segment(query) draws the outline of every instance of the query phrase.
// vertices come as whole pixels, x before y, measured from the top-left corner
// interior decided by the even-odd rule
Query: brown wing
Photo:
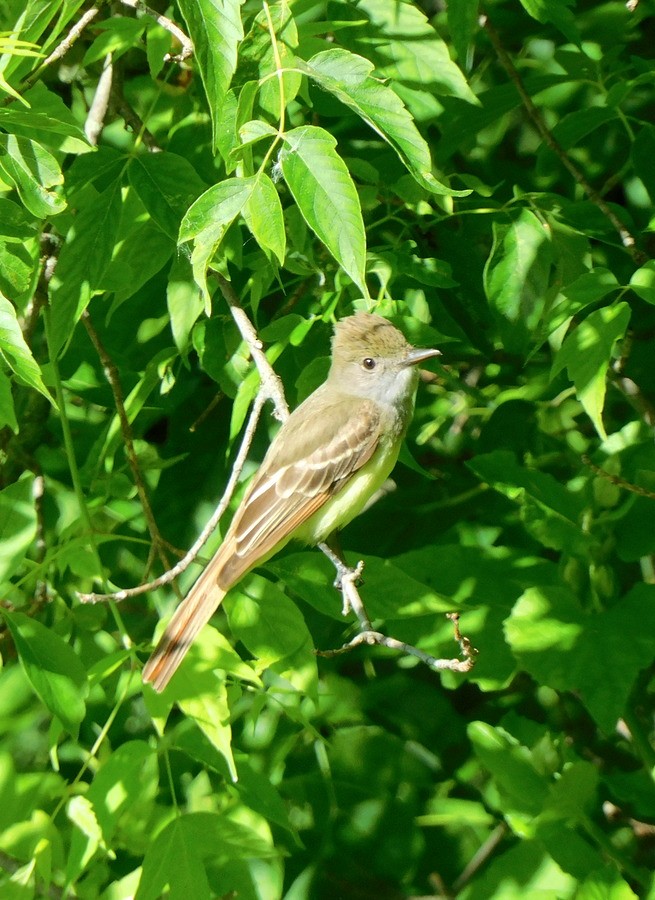
[[[315,402],[297,409],[278,434],[236,514],[226,538],[233,540],[234,553],[225,562],[218,582],[225,590],[269,553],[346,484],[350,477],[370,459],[378,445],[380,430],[380,414],[378,405],[363,399],[349,397],[336,399],[333,403]]]

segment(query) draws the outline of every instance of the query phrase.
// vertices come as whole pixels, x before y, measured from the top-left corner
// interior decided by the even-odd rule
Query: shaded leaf
[[[577,396],[601,437],[605,439],[606,433],[602,418],[606,389],[606,375],[611,361],[615,343],[624,336],[630,319],[630,306],[623,301],[613,306],[604,307],[591,313],[568,335],[557,354],[553,363],[551,378],[566,367],[569,377],[575,385]]]
[[[66,209],[66,203],[62,196],[54,189],[63,184],[63,178],[57,159],[35,141],[14,135],[0,133],[0,170],[15,187],[21,200],[27,209],[37,218],[44,218],[56,215]]]
[[[638,584],[612,608],[600,613],[584,613],[569,592],[561,588],[536,587],[526,591],[517,603],[505,627],[507,639],[520,664],[541,683],[560,690],[577,692],[602,729],[609,735],[623,711],[639,670],[652,663],[655,653],[650,636],[655,626],[655,586]]]
[[[44,396],[55,406],[55,402],[43,382],[40,368],[34,358],[30,349],[25,341],[17,319],[16,311],[8,299],[0,293],[0,353],[19,380],[38,391]]]
[[[547,229],[534,213],[526,208],[513,213],[509,223],[495,222],[493,226],[494,244],[484,269],[484,284],[485,292],[498,324],[499,332],[507,351],[517,353],[525,353],[531,345],[544,312],[551,265],[550,235]]]
[[[29,473],[0,491],[0,545],[2,549],[0,556],[0,584],[6,582],[17,570],[23,561],[36,536],[37,522],[34,494],[34,477]]]
[[[120,224],[122,203],[121,184],[118,180],[113,182],[91,203],[87,203],[74,220],[66,236],[49,288],[51,303],[51,325],[49,339],[49,351],[56,357],[70,338],[73,330],[90,301],[93,292],[99,288],[101,280],[111,260]]]
[[[230,86],[231,80],[236,68],[238,47],[243,35],[240,12],[242,0],[179,0],[179,7],[194,45],[194,57],[198,66],[207,97],[212,120],[213,144],[217,146],[219,138],[219,125],[224,99]]]
[[[85,669],[76,653],[60,636],[37,621],[21,613],[2,611],[9,627],[26,674],[35,691],[52,714],[57,716],[67,730],[75,737],[85,714],[85,700],[88,690],[88,686]]]
[[[207,187],[190,163],[184,158],[170,152],[163,152],[156,154],[144,154],[136,156],[130,161],[128,172],[131,183],[154,222],[173,240],[177,240],[181,221],[190,206]]]

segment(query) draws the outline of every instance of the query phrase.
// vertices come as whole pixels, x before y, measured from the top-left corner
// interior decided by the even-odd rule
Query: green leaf
[[[575,312],[587,305],[603,298],[620,287],[615,275],[608,269],[601,267],[597,267],[583,274],[573,282],[562,289],[562,293],[574,306]]]
[[[557,781],[550,786],[549,795],[544,806],[543,816],[549,823],[556,818],[563,819],[570,822],[584,821],[587,814],[592,810],[597,799],[596,794],[599,782],[599,774],[595,766],[588,762],[581,761],[570,764],[566,767]]]
[[[575,894],[575,900],[638,900],[638,896],[629,885],[627,881],[622,878],[614,865],[609,864],[604,868],[590,873],[579,883]]]
[[[9,427],[17,435],[19,427],[16,415],[12,393],[12,384],[10,380],[2,369],[0,369],[0,428]]]
[[[198,900],[209,900],[211,895],[206,873],[202,860],[198,838],[205,840],[208,834],[198,835],[197,818],[207,819],[208,814],[191,814],[195,821],[189,822],[189,816],[176,818],[163,829],[147,849],[144,858],[139,886],[134,900],[156,900],[165,895],[172,900],[181,900],[192,897]]]
[[[297,62],[299,67],[325,90],[331,93],[344,104],[355,111],[373,130],[392,146],[419,184],[432,193],[453,196],[467,196],[471,191],[453,191],[438,181],[432,174],[432,162],[428,145],[419,132],[412,118],[399,97],[391,88],[372,77],[373,64],[367,60],[342,49],[334,49],[321,52],[310,59],[308,63]]]
[[[83,130],[69,108],[59,96],[46,88],[42,82],[38,82],[24,95],[30,106],[29,110],[14,108],[0,108],[0,123],[4,129],[13,133],[36,141],[40,144],[52,147],[63,153],[87,153],[93,150]]]
[[[191,330],[204,309],[204,303],[202,294],[194,279],[190,260],[183,254],[178,254],[174,260],[168,277],[166,297],[171,329],[176,346],[182,353],[186,352],[190,339]]]
[[[16,135],[0,133],[0,170],[15,187],[22,202],[35,217],[41,219],[57,215],[67,207],[63,197],[53,189],[63,184],[63,176],[56,158],[36,142]]]
[[[249,824],[244,824],[226,814],[195,812],[177,817],[160,832],[148,848],[145,855],[141,877],[134,900],[157,900],[165,894],[173,900],[201,900],[215,895],[210,892],[203,860],[210,860],[213,866],[224,866],[233,860],[246,859],[256,860],[269,858],[277,854],[268,840],[263,837]],[[168,884],[171,893],[164,891]]]
[[[91,803],[87,797],[79,795],[71,798],[67,806],[66,812],[69,819],[75,826],[71,842],[71,854],[68,861],[67,872],[69,879],[74,880],[87,865],[99,847],[106,848],[95,812]],[[78,852],[78,846],[83,842],[82,852]]]
[[[26,674],[35,691],[49,711],[58,718],[69,733],[76,739],[80,724],[85,715],[85,698],[88,692],[88,684],[85,669],[76,653],[59,635],[36,620],[21,613],[3,610],[2,614],[6,619]]]
[[[241,64],[256,65],[259,78],[259,105],[276,120],[280,119],[282,112],[280,105],[281,101],[279,71],[281,72],[282,94],[286,106],[295,99],[302,81],[302,77],[296,66],[297,61],[293,50],[298,46],[298,33],[296,24],[290,5],[286,2],[275,2],[268,5],[268,9],[260,11],[252,21],[251,28],[242,46],[240,57]],[[275,36],[274,40],[270,35],[271,26]],[[275,73],[275,78],[266,77]]]
[[[474,38],[479,28],[478,19],[478,0],[450,0],[447,6],[447,12],[448,24],[453,44],[456,52],[459,65],[467,71],[470,69],[470,56]]]
[[[194,45],[194,58],[198,66],[205,90],[212,119],[213,141],[214,149],[218,146],[220,123],[224,99],[230,86],[231,80],[236,68],[238,47],[243,35],[240,13],[242,0],[179,0],[179,7]]]
[[[19,309],[23,307],[23,298],[31,296],[35,282],[38,277],[40,248],[34,219],[24,208],[10,200],[0,198],[0,291],[11,298]]]
[[[524,353],[530,348],[544,312],[552,258],[549,232],[542,222],[529,209],[521,209],[512,213],[510,223],[495,222],[493,226],[494,244],[484,269],[484,284],[485,292],[496,319],[504,347],[511,353]]]
[[[531,533],[547,547],[584,552],[588,550],[591,538],[582,528],[583,505],[579,497],[557,481],[552,475],[520,465],[512,451],[498,450],[491,453],[480,455],[467,464],[480,478],[520,505],[525,525]]]
[[[164,152],[155,154],[141,154],[131,160],[128,169],[130,183],[153,220],[172,240],[177,241],[181,220],[191,204],[202,194],[206,186],[193,167],[186,159],[173,153]]]
[[[112,17],[100,22],[95,27],[101,32],[93,41],[86,51],[82,63],[85,67],[95,62],[104,60],[108,53],[116,59],[135,47],[139,45],[139,40],[146,27],[146,22],[144,18],[131,18],[120,16],[122,17]]]
[[[226,607],[231,630],[257,660],[260,667],[269,668],[285,677],[297,688],[305,692],[315,693],[317,682],[316,659],[313,652],[313,643],[303,617],[295,604],[271,582],[261,576],[251,575],[230,593]]]
[[[280,264],[284,263],[286,248],[286,237],[282,207],[277,190],[269,177],[264,173],[259,173],[256,177],[256,181],[251,195],[244,209],[244,218],[250,230],[260,246],[264,250],[270,250],[277,258]]]
[[[99,292],[110,292],[115,295],[111,310],[112,314],[121,303],[133,296],[157,274],[161,271],[175,253],[175,241],[164,232],[149,216],[135,190],[131,186],[123,191],[119,227],[115,237],[112,256],[107,266],[99,277],[96,287]],[[154,309],[163,312],[158,305],[153,305]]]
[[[244,663],[225,637],[216,628],[206,628],[201,631],[171,682],[160,696],[148,689],[146,698],[152,717],[164,721],[172,703],[176,702],[182,711],[194,721],[226,762],[231,778],[236,781],[236,768],[232,753],[231,744],[232,735],[230,721],[231,717],[226,686],[226,674],[258,686],[262,684],[250,665]]]
[[[257,181],[256,175],[246,178],[231,178],[213,186],[198,198],[187,211],[180,226],[179,243],[193,241],[191,260],[194,277],[203,294],[206,310],[209,315],[211,300],[206,279],[206,272],[229,227],[240,214],[252,195]]]
[[[521,0],[522,5],[531,17],[541,23],[551,23],[561,31],[567,39],[574,43],[579,43],[580,37],[573,12],[569,8],[572,4],[572,0]]]
[[[551,333],[560,327],[583,309],[621,288],[613,272],[600,266],[580,275],[575,281],[561,289],[561,300],[555,304],[548,314],[545,329],[547,333]]]
[[[615,305],[595,310],[568,335],[557,354],[553,363],[551,379],[566,367],[569,377],[574,383],[577,396],[593,423],[601,438],[606,439],[606,433],[602,418],[606,388],[606,374],[610,364],[615,343],[624,336],[630,319],[630,307],[625,301]]]
[[[101,765],[85,795],[73,799],[84,803],[83,809],[69,804],[68,811],[69,817],[78,828],[72,834],[71,847],[66,870],[69,881],[74,882],[83,871],[98,847],[111,847],[116,832],[126,814],[133,808],[143,811],[144,802],[154,801],[158,785],[158,764],[155,750],[143,741],[131,740],[117,747]],[[79,818],[81,811],[87,817],[90,827],[84,828]]]
[[[55,402],[43,382],[40,369],[23,337],[14,307],[6,297],[0,292],[0,353],[19,380],[38,391],[44,396],[55,406]]]
[[[468,735],[476,754],[485,766],[492,774],[503,799],[501,807],[505,815],[514,812],[524,815],[536,816],[541,810],[548,793],[548,785],[542,774],[537,771],[534,761],[527,747],[523,746],[503,728],[495,727],[480,721],[469,724]]]
[[[636,173],[643,183],[650,197],[651,203],[655,204],[655,168],[652,163],[655,156],[655,126],[643,123],[632,145],[632,161]]]
[[[36,536],[37,522],[34,495],[34,478],[31,473],[26,473],[17,481],[0,491],[0,545],[2,549],[0,556],[0,584],[5,584],[17,570],[23,561]]]
[[[351,27],[341,33],[341,43],[349,49],[359,53],[373,62],[378,73],[384,77],[408,86],[425,89],[436,94],[451,95],[474,104],[478,102],[462,73],[450,57],[447,46],[421,10],[413,4],[391,0],[362,0],[347,10],[343,4],[328,3],[329,18],[369,19],[365,25]]]
[[[284,148],[279,157],[282,172],[297,205],[304,219],[360,290],[365,298],[369,297],[365,279],[366,239],[358,195],[345,164],[335,149],[337,141],[327,132],[315,126],[301,126],[284,134]]]
[[[652,663],[655,654],[650,636],[655,628],[655,586],[638,584],[609,610],[599,613],[585,613],[565,589],[553,587],[535,587],[527,590],[517,603],[505,627],[506,637],[521,666],[541,683],[556,689],[579,693],[583,701],[602,729],[609,735],[614,730],[617,720],[622,714],[639,671]]]
[[[655,260],[649,260],[633,274],[630,280],[630,285],[636,294],[642,299],[651,304],[655,304]]]
[[[616,118],[617,114],[615,110],[605,107],[592,107],[587,109],[580,109],[562,118],[553,129],[553,135],[563,148],[567,150],[575,146],[584,138],[596,130],[605,126]]]
[[[93,292],[99,289],[102,277],[110,263],[120,225],[122,204],[120,179],[111,183],[105,190],[86,203],[75,218],[68,232],[49,286],[51,305],[50,353],[55,358],[70,338],[73,330],[90,301]]]
[[[185,714],[194,720],[213,745],[222,755],[225,759],[232,779],[236,780],[237,774],[231,747],[232,735],[230,720],[230,712],[225,677],[221,672],[221,676],[215,676],[210,691],[200,691],[195,683],[193,693],[187,692],[186,698],[177,700],[179,707]]]

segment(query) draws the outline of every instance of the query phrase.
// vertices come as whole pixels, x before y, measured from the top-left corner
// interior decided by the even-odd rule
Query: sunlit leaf
[[[368,292],[365,279],[366,241],[363,221],[357,192],[345,164],[335,149],[337,141],[324,129],[313,126],[304,126],[288,131],[284,136],[285,149],[280,154],[281,170],[297,205],[307,223],[367,298]]]

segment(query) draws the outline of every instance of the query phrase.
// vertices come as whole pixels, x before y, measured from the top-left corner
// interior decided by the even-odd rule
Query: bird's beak
[[[442,355],[438,349],[411,348],[405,357],[401,364],[404,367],[414,366],[428,359]]]

